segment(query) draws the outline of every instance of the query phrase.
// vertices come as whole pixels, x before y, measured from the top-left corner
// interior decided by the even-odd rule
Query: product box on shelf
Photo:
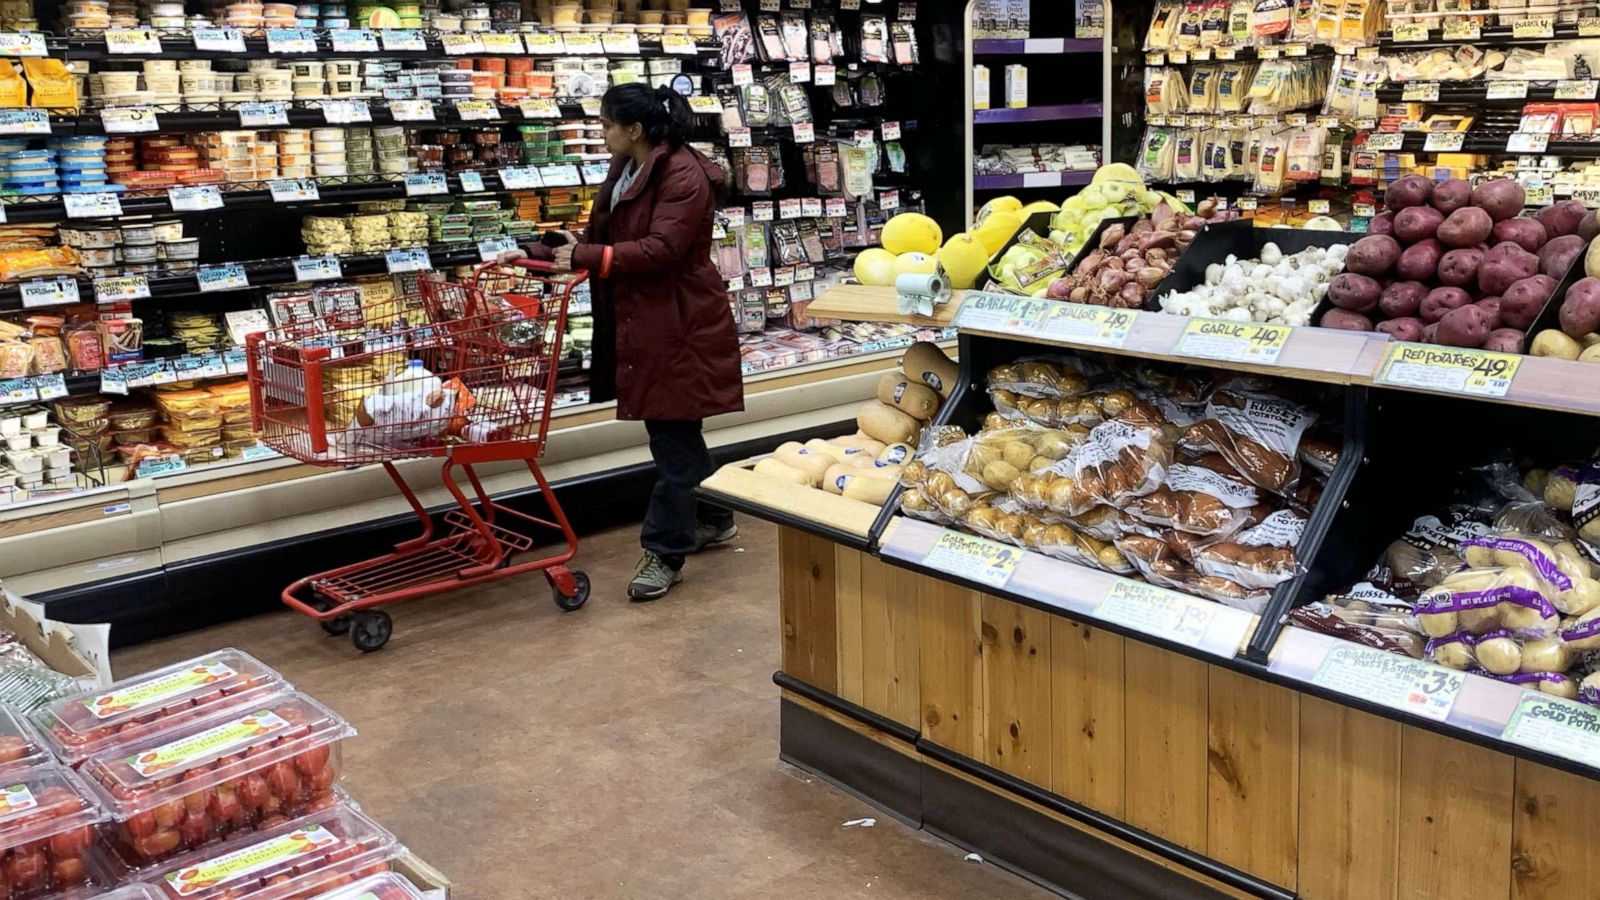
[[[237,832],[273,827],[292,817],[311,813],[339,802],[334,786],[341,772],[340,742],[356,732],[343,718],[304,694],[285,691],[258,698],[248,706],[231,708],[162,733],[113,743],[82,764],[79,770],[117,823],[107,831],[113,847],[128,865],[142,866]]]
[[[107,818],[107,810],[73,771],[53,763],[0,774],[0,887],[0,898],[28,898],[88,886],[107,888],[113,883],[95,852],[95,826]]]
[[[63,698],[35,711],[30,718],[48,746],[63,762],[76,766],[111,746],[124,746],[131,741],[153,737],[223,710],[254,703],[259,697],[287,690],[290,686],[277,672],[242,651],[228,648],[116,682],[104,689]]]
[[[198,900],[274,900],[347,895],[342,891],[362,879],[387,873],[402,849],[394,836],[351,805],[341,802],[328,808],[267,829],[208,845],[139,871],[138,878],[166,898],[194,898]],[[392,894],[397,897],[417,896],[413,894]]]

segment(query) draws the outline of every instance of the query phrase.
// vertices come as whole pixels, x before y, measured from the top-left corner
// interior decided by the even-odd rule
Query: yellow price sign
[[[695,95],[687,98],[691,111],[697,114],[719,115],[724,111],[717,96]]]
[[[1528,206],[1540,206],[1549,205],[1554,202],[1553,188],[1546,184],[1537,184],[1535,185],[1525,185],[1525,201]]]
[[[1395,42],[1420,42],[1427,41],[1429,37],[1429,30],[1426,22],[1404,22],[1395,24],[1392,33],[1392,37]]]
[[[1443,34],[1446,41],[1476,41],[1481,39],[1481,28],[1479,22],[1467,17],[1449,17],[1444,20]]]
[[[521,37],[517,34],[506,32],[487,32],[480,36],[485,53],[519,55],[525,51]]]
[[[1549,16],[1534,16],[1513,23],[1512,36],[1516,39],[1548,39],[1553,37],[1553,18]]]
[[[1039,327],[1039,335],[1043,338],[1077,344],[1115,348],[1123,347],[1138,316],[1138,311],[1068,302],[1052,304]]]
[[[566,52],[565,43],[561,34],[536,33],[526,35],[526,42],[527,52],[531,54],[560,54]]]
[[[1191,647],[1197,646],[1205,637],[1220,608],[1218,604],[1145,583],[1119,578],[1108,591],[1095,613],[1099,618],[1139,632],[1163,638]]]
[[[1594,16],[1583,16],[1578,19],[1577,26],[1577,32],[1579,37],[1595,37],[1600,36],[1600,17]]]
[[[1387,348],[1375,382],[1384,385],[1415,387],[1429,390],[1487,397],[1504,397],[1508,392],[1524,357],[1514,354],[1404,342],[1396,342]]]
[[[531,98],[520,101],[520,108],[525,118],[559,118],[561,114],[559,105],[554,99],[542,98]]]
[[[942,572],[995,588],[1003,588],[1010,579],[1022,557],[1021,549],[965,533],[944,529],[923,563]]]
[[[1173,351],[1178,355],[1270,366],[1276,364],[1294,329],[1288,326],[1205,318],[1189,319]]]

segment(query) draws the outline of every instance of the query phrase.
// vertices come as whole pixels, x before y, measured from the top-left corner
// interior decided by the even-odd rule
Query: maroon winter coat
[[[725,177],[721,169],[686,144],[675,149],[665,142],[656,147],[636,179],[612,210],[611,193],[628,160],[618,157],[595,198],[588,226],[573,254],[573,266],[591,273],[595,318],[592,377],[600,390],[614,371],[618,419],[694,420],[743,409],[742,380],[738,341],[723,282],[711,260],[713,217],[716,203],[714,185]]]

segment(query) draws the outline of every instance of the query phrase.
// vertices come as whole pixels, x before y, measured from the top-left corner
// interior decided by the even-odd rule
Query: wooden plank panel
[[[1600,881],[1600,855],[1593,846],[1593,824],[1600,815],[1600,782],[1522,760],[1515,761],[1515,791],[1511,870],[1513,900],[1563,900],[1592,895]]]
[[[921,732],[936,744],[973,759],[983,759],[985,714],[982,705],[981,603],[978,593],[925,576],[917,581],[921,643],[920,666]]]
[[[1050,775],[1051,707],[1050,614],[985,594],[981,598],[981,624],[986,745],[982,761],[1029,783],[1047,787]]]
[[[779,528],[779,556],[780,606],[782,618],[782,664],[784,672],[823,690],[835,692],[837,687],[835,573],[834,544],[825,539],[787,528]]]
[[[1402,837],[1397,896],[1403,900],[1432,900],[1445,897],[1508,898],[1510,890],[1514,758],[1419,729],[1403,726],[1401,738],[1399,833]]]
[[[1125,701],[1125,820],[1180,845],[1203,852],[1206,848],[1207,756],[1207,664],[1132,640],[1124,644],[1126,685]]]
[[[1292,888],[1296,885],[1298,788],[1298,693],[1218,667],[1209,667],[1207,832],[1209,856],[1280,886]]]
[[[1052,725],[1051,791],[1061,796],[1117,818],[1124,816],[1124,701],[1124,637],[1061,617],[1051,617]]]
[[[859,705],[864,705],[862,626],[862,560],[865,555],[861,551],[841,545],[835,545],[835,587],[837,643],[837,692],[839,697]]]
[[[1399,868],[1400,832],[1398,828],[1401,724],[1310,696],[1300,697],[1300,736],[1298,885],[1305,900],[1339,900],[1351,897],[1394,900]]]
[[[869,678],[864,686],[869,707],[891,719],[912,728],[920,728],[921,708],[920,677],[921,644],[918,585],[926,576],[888,565],[873,557],[863,556],[863,599],[864,621],[870,595],[879,598],[876,606],[882,625],[877,642],[869,641],[864,633],[864,654],[886,675],[875,683]]]

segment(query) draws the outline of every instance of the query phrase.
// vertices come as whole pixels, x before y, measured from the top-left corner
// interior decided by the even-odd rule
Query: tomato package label
[[[188,764],[205,758],[220,755],[230,750],[253,742],[261,736],[288,729],[290,722],[268,710],[260,710],[253,713],[128,758],[127,763],[142,776],[147,778],[163,773],[182,769]]]
[[[191,668],[118,690],[97,695],[80,701],[99,720],[168,701],[174,697],[192,690],[236,677],[239,673],[222,662],[210,661],[200,663]]]
[[[319,825],[311,824],[290,833],[266,840],[202,863],[166,873],[162,878],[170,891],[179,896],[187,896],[232,882],[304,854],[338,845],[341,841],[335,834]]]
[[[0,790],[0,821],[6,820],[14,816],[38,807],[38,802],[28,787],[23,784],[14,784]]]

